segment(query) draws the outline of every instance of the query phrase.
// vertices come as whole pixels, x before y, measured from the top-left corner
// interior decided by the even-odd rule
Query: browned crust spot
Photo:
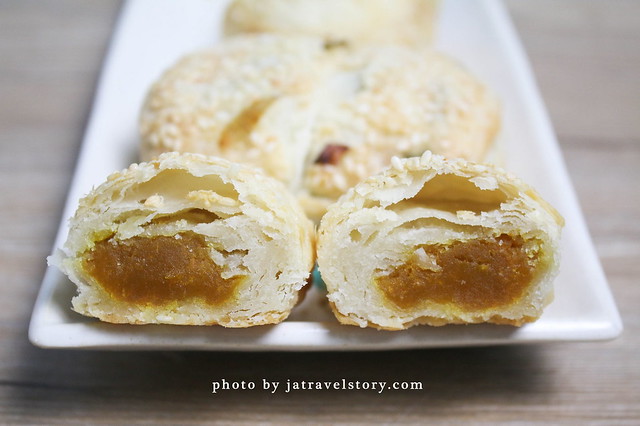
[[[314,163],[317,164],[324,164],[337,165],[344,154],[350,148],[346,146],[338,144],[328,144],[319,155],[316,159]]]

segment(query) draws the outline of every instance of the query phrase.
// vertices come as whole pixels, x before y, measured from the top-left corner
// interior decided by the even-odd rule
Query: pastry
[[[404,157],[420,156],[426,150],[452,158],[459,157],[474,161],[482,161],[486,156],[499,129],[500,115],[498,102],[489,90],[460,65],[442,54],[426,50],[419,51],[395,46],[360,50],[356,56],[359,67],[354,70],[337,74],[335,79],[352,79],[351,94],[343,92],[318,110],[314,118],[312,137],[307,157],[299,195],[308,214],[316,220],[325,212],[326,206],[363,179],[387,167],[393,156]]]
[[[141,155],[144,161],[167,151],[193,152],[219,156],[261,167],[266,173],[284,182],[300,199],[309,215],[316,220],[323,214],[327,205],[356,183],[386,166],[394,155],[404,157],[421,155],[426,149],[442,155],[480,161],[484,158],[499,128],[499,106],[492,93],[463,67],[443,54],[400,46],[351,48],[344,46],[327,46],[321,38],[272,35],[254,35],[228,39],[213,49],[192,54],[184,58],[166,72],[150,89],[140,116]]]
[[[379,174],[368,178],[351,189],[329,208],[320,225],[318,233],[318,263],[320,272],[328,290],[328,299],[340,323],[394,330],[404,329],[417,324],[441,325],[486,322],[519,326],[537,319],[553,297],[552,281],[558,270],[560,232],[563,225],[563,218],[530,187],[517,178],[493,166],[476,164],[459,159],[451,160],[426,152],[423,156],[405,159],[393,158],[391,166]]]
[[[305,38],[288,38],[269,36],[239,37],[223,43],[213,49],[192,53],[181,59],[161,76],[150,89],[140,115],[140,154],[143,161],[150,160],[163,152],[176,151],[218,156],[260,167],[268,174],[286,183],[294,181],[299,177],[306,152],[302,135],[306,130],[306,104],[291,96],[312,92],[329,75],[331,56],[326,54],[322,40]]]
[[[434,0],[245,0],[234,0],[228,7],[224,22],[224,32],[228,35],[243,33],[277,33],[291,35],[301,34],[322,37],[330,43],[350,43],[363,44],[402,43],[418,45],[430,43],[433,37],[438,1]]]
[[[225,160],[194,154],[168,153],[148,163],[135,164],[123,171],[115,173],[81,200],[70,225],[70,231],[63,249],[51,259],[77,286],[79,292],[72,300],[73,309],[79,313],[113,323],[206,325],[217,324],[229,327],[242,327],[277,323],[285,319],[299,298],[301,290],[306,284],[315,260],[314,229],[293,197],[278,181],[252,168]]]

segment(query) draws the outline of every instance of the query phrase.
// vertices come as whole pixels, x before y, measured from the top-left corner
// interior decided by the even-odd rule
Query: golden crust
[[[563,218],[530,187],[516,177],[493,166],[470,163],[461,159],[447,160],[427,152],[423,156],[401,160],[394,157],[391,166],[381,173],[368,178],[351,189],[329,208],[322,220],[318,232],[318,263],[333,311],[341,323],[390,330],[400,330],[419,324],[439,325],[489,322],[519,326],[537,319],[553,296],[552,280],[557,273],[559,262],[559,241]],[[431,299],[420,300],[414,306],[395,305],[376,284],[378,278],[392,272],[406,261],[408,253],[417,253],[426,245],[446,249],[456,242],[474,241],[505,236],[519,240],[537,269],[516,299],[485,307],[477,308]],[[440,270],[445,267],[425,257],[425,268]]]
[[[222,159],[193,154],[166,153],[151,162],[137,164],[109,176],[106,181],[81,200],[70,225],[70,232],[63,250],[51,259],[78,286],[78,294],[72,301],[74,310],[85,315],[116,323],[146,324],[153,323],[199,325],[221,324],[230,328],[276,323],[284,320],[297,302],[315,261],[315,238],[313,225],[306,217],[294,198],[281,183],[252,168]],[[128,242],[135,238],[174,237],[179,240],[185,233],[197,235],[205,241],[211,262],[220,267],[222,278],[244,277],[232,298],[221,303],[212,305],[200,299],[179,299],[163,304],[143,304],[115,298],[92,277],[83,266],[83,258],[100,241]]]
[[[145,161],[165,151],[194,152],[220,156],[260,167],[268,174],[282,181],[312,208],[308,215],[317,217],[323,213],[321,206],[325,200],[333,201],[357,182],[387,166],[392,156],[408,157],[422,154],[426,149],[450,158],[459,157],[475,161],[483,160],[499,128],[499,106],[493,95],[465,69],[442,54],[397,46],[352,49],[343,47],[326,50],[322,40],[316,38],[261,35],[230,39],[211,51],[196,53],[186,57],[165,73],[151,88],[140,116],[141,154]]]

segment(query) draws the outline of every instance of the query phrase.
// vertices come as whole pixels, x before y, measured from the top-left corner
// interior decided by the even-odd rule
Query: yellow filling
[[[179,234],[178,238],[171,236],[135,237],[120,242],[109,238],[96,243],[94,247],[83,255],[82,264],[84,269],[113,299],[138,305],[164,305],[171,302],[193,299],[200,299],[211,306],[219,305],[229,300],[245,277],[240,276],[227,279],[221,278],[221,269],[210,257],[206,242],[202,236],[189,232]]]
[[[440,304],[451,304],[465,311],[480,311],[510,304],[518,300],[522,296],[534,277],[539,262],[535,254],[532,259],[525,249],[522,238],[503,235],[496,238],[455,242],[449,245],[427,245],[421,246],[427,256],[437,264],[426,266],[414,256],[388,275],[376,277],[375,282],[386,298],[402,309],[414,308],[428,301]]]

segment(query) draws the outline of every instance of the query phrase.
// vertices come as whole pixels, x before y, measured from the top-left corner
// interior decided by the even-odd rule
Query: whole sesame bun
[[[329,208],[321,222],[318,233],[318,266],[328,291],[328,299],[340,323],[394,330],[404,329],[417,324],[442,325],[486,322],[519,326],[537,319],[553,296],[552,281],[557,272],[559,261],[559,239],[564,219],[530,187],[517,178],[497,168],[425,153],[421,158],[393,159],[391,166],[379,174],[368,178],[351,189]]]
[[[355,48],[328,45],[320,38],[271,35],[254,35],[226,40],[214,49],[188,55],[168,70],[150,89],[140,116],[141,154],[145,160],[167,151],[194,152],[220,156],[260,167],[268,174],[282,181],[299,196],[308,214],[317,221],[327,206],[359,181],[388,165],[392,156],[407,157],[419,155],[426,150],[452,158],[459,157],[478,162],[484,158],[499,128],[499,106],[491,92],[463,67],[445,55],[431,51],[398,46]]]
[[[135,164],[123,171],[115,173],[81,200],[70,225],[70,231],[63,249],[50,259],[77,285],[78,293],[72,300],[73,310],[111,323],[154,324],[222,325],[228,327],[246,327],[280,322],[288,316],[306,284],[315,259],[313,226],[294,199],[280,182],[250,167],[215,158],[208,158],[200,155],[170,153],[148,163]]]
[[[433,39],[438,0],[247,0],[234,0],[227,9],[224,24],[224,30],[227,35],[243,33],[278,33],[292,35],[302,34],[321,37],[332,42],[366,43],[373,44],[388,43],[427,44]]]

